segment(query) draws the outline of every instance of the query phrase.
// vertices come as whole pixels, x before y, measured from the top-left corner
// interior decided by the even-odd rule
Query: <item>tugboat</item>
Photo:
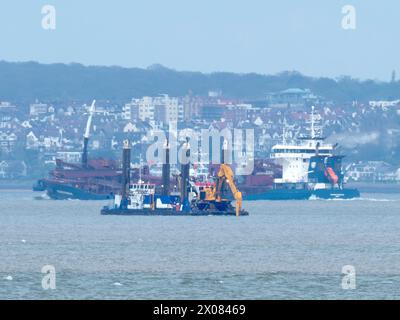
[[[131,150],[129,141],[125,139],[123,150],[123,180],[121,194],[114,195],[114,201],[112,205],[103,207],[101,211],[101,215],[133,215],[156,216],[207,216],[211,215],[222,216],[245,216],[249,213],[241,208],[242,202],[242,197],[240,192],[235,186],[231,175],[232,171],[228,165],[222,163],[220,171],[217,178],[217,182],[211,188],[203,189],[198,192],[191,187],[189,173],[190,163],[182,164],[179,180],[180,190],[180,194],[170,194],[170,182],[169,145],[168,140],[164,146],[163,182],[161,195],[156,194],[156,187],[154,184],[144,183],[140,180],[136,183],[130,184],[130,158]],[[232,205],[230,200],[223,198],[223,185],[228,182],[236,201],[236,208]],[[186,157],[190,158],[190,146],[187,140],[184,147],[186,150]]]
[[[272,153],[271,158],[282,166],[282,178],[274,178],[273,188],[266,192],[254,195],[247,195],[246,200],[297,200],[320,199],[351,199],[360,197],[360,192],[356,189],[344,188],[344,174],[342,170],[342,160],[344,156],[340,155],[334,155],[334,151],[337,145],[325,143],[323,139],[319,134],[322,130],[317,121],[314,111],[314,107],[312,107],[310,123],[311,123],[310,136],[304,137],[293,143],[287,143],[285,138],[286,134],[283,134],[283,143],[272,147]]]

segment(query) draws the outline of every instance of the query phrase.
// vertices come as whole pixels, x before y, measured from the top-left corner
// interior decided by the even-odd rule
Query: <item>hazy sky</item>
[[[263,0],[103,0],[0,0],[0,60],[15,61],[33,60],[45,63],[60,62],[77,62],[89,65],[119,65],[129,67],[146,67],[156,62],[175,69],[209,72],[218,71],[253,72],[269,74],[287,70],[297,70],[307,75],[336,77],[341,75],[388,80],[394,68],[400,76],[400,1],[396,0],[277,0],[273,1]],[[345,30],[341,28],[342,6],[350,4],[356,8],[357,19],[356,30]],[[56,30],[50,31],[42,29],[42,6],[48,4],[54,5],[57,13]]]

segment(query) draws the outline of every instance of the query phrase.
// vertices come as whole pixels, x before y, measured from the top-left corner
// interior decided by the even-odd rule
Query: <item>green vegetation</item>
[[[166,92],[172,96],[183,96],[190,92],[195,95],[207,95],[208,91],[216,89],[221,90],[225,96],[234,98],[263,99],[266,93],[295,87],[311,89],[314,93],[336,102],[363,101],[382,99],[394,99],[399,98],[400,82],[381,82],[370,80],[362,81],[348,77],[341,77],[337,79],[308,77],[296,72],[285,72],[273,75],[223,73],[225,72],[206,74],[195,72],[180,72],[156,65],[147,69],[114,67],[88,66],[77,64],[53,64],[47,65],[34,62],[14,63],[0,61],[0,99],[15,101],[32,101],[36,99],[58,101],[75,99],[80,100],[89,100],[93,98],[125,102],[134,96],[155,95]]]

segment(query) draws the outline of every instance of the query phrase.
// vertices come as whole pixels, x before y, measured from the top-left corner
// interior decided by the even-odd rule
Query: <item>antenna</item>
[[[320,120],[317,116],[315,112],[315,108],[313,105],[311,108],[311,112],[310,119],[306,122],[311,125],[309,126],[311,127],[306,130],[310,131],[310,139],[315,140],[322,139],[322,136],[323,128],[319,121]]]
[[[285,145],[286,145],[286,125],[287,127],[286,117],[284,117],[283,122],[283,127],[282,140],[282,144]]]
[[[139,181],[137,182],[142,183],[141,175],[142,173],[142,155],[140,152],[139,161]]]

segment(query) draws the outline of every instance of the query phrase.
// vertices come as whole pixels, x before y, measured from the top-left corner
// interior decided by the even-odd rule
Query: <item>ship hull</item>
[[[101,194],[89,192],[69,185],[63,184],[57,184],[47,183],[46,190],[47,194],[51,199],[58,200],[66,200],[70,199],[83,200],[105,200],[114,198],[113,194]]]
[[[244,200],[252,201],[263,200],[275,200],[279,201],[290,200],[307,200],[315,198],[320,199],[352,199],[360,197],[360,192],[356,189],[350,189],[347,188],[343,189],[320,189],[316,190],[298,189],[273,189],[263,193],[248,195],[244,196]]]
[[[356,189],[344,188],[346,189],[322,189],[314,191],[313,193],[317,198],[322,199],[350,199],[359,198],[360,196],[360,192]]]
[[[46,185],[44,181],[45,180],[39,180],[32,186],[32,190],[35,191],[45,191],[46,189]]]
[[[197,210],[193,211],[193,210],[187,212],[183,211],[178,211],[171,209],[153,209],[155,210],[147,209],[126,209],[112,208],[104,207],[101,211],[101,215],[112,215],[135,216],[236,216],[236,211],[222,211],[214,210],[210,211],[204,210]],[[240,216],[248,216],[248,211],[241,210]]]

